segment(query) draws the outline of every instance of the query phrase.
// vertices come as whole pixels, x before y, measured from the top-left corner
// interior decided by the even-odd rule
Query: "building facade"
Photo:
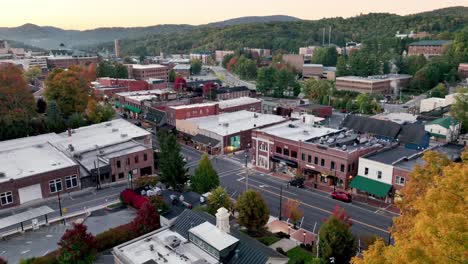
[[[142,80],[159,79],[163,80],[166,85],[169,80],[169,68],[165,66],[157,64],[144,65],[136,64],[129,64],[125,66],[127,66],[129,77],[138,80]]]
[[[445,46],[451,43],[450,41],[444,40],[423,40],[421,41],[420,41],[409,44],[408,50],[408,54],[409,56],[418,55],[423,55],[428,58],[442,55],[445,49]]]

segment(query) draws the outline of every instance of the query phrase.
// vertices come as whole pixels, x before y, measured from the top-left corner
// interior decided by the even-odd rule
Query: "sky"
[[[349,17],[372,12],[387,12],[402,15],[411,14],[451,6],[468,6],[468,0],[326,0],[188,0],[50,0],[2,0],[1,6],[0,27],[13,27],[31,23],[42,26],[53,26],[68,29],[91,29],[99,27],[126,27],[145,26],[163,24],[188,24],[197,25],[245,16],[286,15],[294,16],[303,19],[313,20],[325,17]]]

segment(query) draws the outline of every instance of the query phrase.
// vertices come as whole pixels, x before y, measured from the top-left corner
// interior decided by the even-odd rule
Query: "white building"
[[[439,108],[443,108],[452,105],[455,101],[458,94],[454,93],[456,94],[450,94],[445,96],[445,98],[438,98],[434,97],[421,100],[420,105],[420,113],[429,112]]]
[[[435,140],[449,142],[456,141],[460,133],[461,125],[458,121],[450,117],[444,117],[435,120],[425,125],[425,130],[431,134],[431,138]]]

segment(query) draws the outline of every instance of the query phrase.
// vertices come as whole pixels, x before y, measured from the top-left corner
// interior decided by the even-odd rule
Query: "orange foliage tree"
[[[304,213],[299,207],[300,203],[298,200],[292,199],[288,199],[284,205],[283,206],[284,216],[285,216],[291,220],[294,225],[295,228],[297,223],[302,217],[303,217]]]

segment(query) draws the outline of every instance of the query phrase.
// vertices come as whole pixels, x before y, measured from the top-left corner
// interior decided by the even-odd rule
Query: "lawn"
[[[276,236],[265,236],[258,239],[261,243],[262,243],[268,246],[269,246],[279,241],[282,238],[280,238]]]
[[[309,264],[316,263],[321,263],[320,260],[315,258],[310,251],[305,250],[307,249],[301,248],[300,246],[296,246],[298,247],[293,248],[288,251],[287,250],[287,255],[289,258],[289,264],[294,264],[305,263]]]

